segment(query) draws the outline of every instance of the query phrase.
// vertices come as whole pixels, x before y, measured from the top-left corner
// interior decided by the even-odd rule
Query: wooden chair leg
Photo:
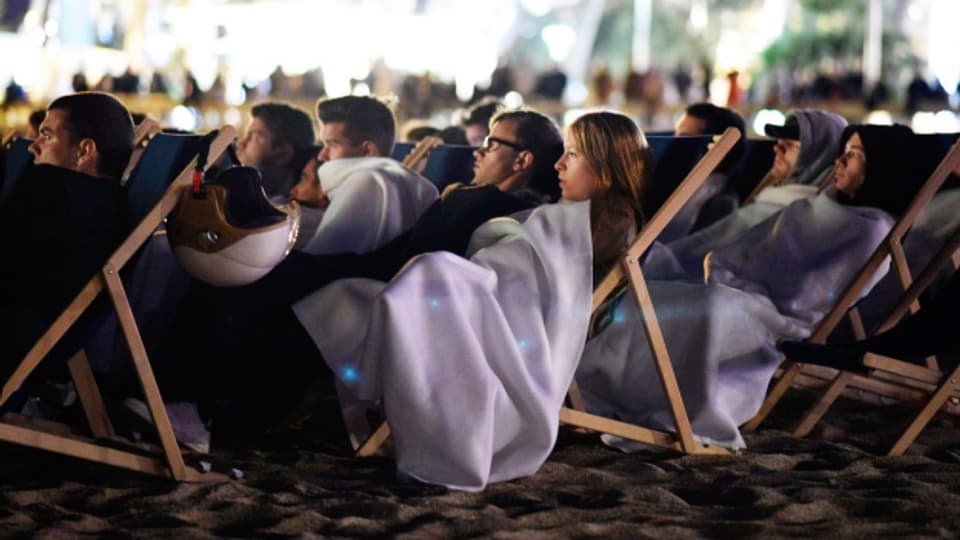
[[[668,402],[677,432],[677,436],[682,449],[686,453],[693,453],[698,446],[693,437],[693,431],[682,399],[682,395],[672,365],[663,335],[655,312],[650,294],[637,259],[629,257],[625,262],[636,300],[641,309],[643,316],[643,325],[660,378],[661,385]]]
[[[173,478],[179,481],[185,480],[187,474],[181,451],[178,446],[143,343],[123,286],[118,274],[110,264],[104,266],[102,274],[108,292],[116,310],[118,319],[125,338],[149,409],[165,456]]]
[[[902,456],[934,416],[955,391],[960,387],[960,364],[950,374],[945,377],[940,385],[928,401],[892,447],[888,453],[889,456]]]
[[[112,438],[115,433],[105,408],[102,396],[97,385],[84,350],[81,349],[68,363],[69,369],[77,392],[78,398],[84,411],[91,432],[95,438]]]
[[[848,372],[840,372],[828,388],[804,417],[792,433],[797,437],[804,437],[808,435],[834,402],[847,387],[853,378],[853,374]]]
[[[355,455],[359,457],[369,457],[375,454],[384,443],[390,437],[390,429],[388,423],[384,421],[357,450]]]
[[[768,394],[756,416],[742,426],[742,431],[749,432],[755,431],[770,413],[786,392],[800,373],[802,365],[798,363],[790,363]]]

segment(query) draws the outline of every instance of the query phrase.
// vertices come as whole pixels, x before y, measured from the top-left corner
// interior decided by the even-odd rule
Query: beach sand
[[[471,537],[520,538],[739,538],[802,537],[857,538],[912,537],[955,538],[960,536],[960,467],[960,419],[941,414],[904,458],[877,457],[893,439],[913,409],[905,406],[877,407],[842,400],[830,413],[820,429],[807,439],[793,438],[786,430],[810,401],[810,393],[793,391],[759,432],[745,435],[749,449],[735,456],[685,456],[651,451],[628,455],[602,445],[597,435],[563,428],[553,456],[536,475],[517,481],[495,484],[476,494],[399,480],[390,457],[358,459],[346,455],[341,443],[299,435],[269,445],[216,447],[210,458],[216,470],[239,469],[241,478],[215,484],[178,484],[11,446],[0,446],[3,502],[0,512],[0,537],[72,538],[82,536],[182,538],[394,536],[404,538]]]

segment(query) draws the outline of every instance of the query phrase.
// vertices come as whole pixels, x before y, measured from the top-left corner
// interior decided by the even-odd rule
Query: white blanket
[[[320,183],[330,202],[326,209],[302,208],[301,226],[295,249],[313,254],[323,254],[349,252],[364,253],[377,249],[414,225],[422,214],[438,197],[437,189],[430,181],[389,158],[363,157],[333,160],[325,163],[318,169]]]
[[[563,203],[536,208],[523,223],[510,218],[493,219],[474,232],[468,260],[445,252],[428,253],[411,261],[389,284],[359,279],[340,280],[300,301],[293,308],[332,369],[357,397],[374,401],[381,397],[394,439],[399,471],[420,480],[466,490],[480,490],[488,483],[531,475],[545,462],[555,442],[559,420],[559,410],[584,346],[590,312],[592,255],[588,203]]]
[[[855,275],[892,227],[893,218],[879,210],[841,205],[826,197],[798,201],[741,234],[740,239],[717,250],[711,258],[710,284],[674,281],[649,281],[649,288],[695,434],[704,442],[737,448],[744,445],[737,427],[756,415],[774,370],[783,357],[775,348],[776,339],[805,337]],[[654,366],[638,307],[630,295],[618,305],[612,324],[588,343],[576,377],[592,411],[671,431],[674,426]],[[883,267],[874,281],[886,271]]]

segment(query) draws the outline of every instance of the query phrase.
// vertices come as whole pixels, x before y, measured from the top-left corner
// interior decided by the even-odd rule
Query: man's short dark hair
[[[687,107],[685,113],[690,116],[703,120],[705,124],[703,135],[720,135],[729,127],[737,128],[740,132],[740,138],[717,168],[717,172],[731,173],[738,167],[746,152],[746,129],[744,120],[741,115],[732,109],[716,106],[710,103],[696,103]]]
[[[39,128],[45,118],[46,114],[46,109],[36,109],[30,113],[28,120],[30,125],[32,126],[34,130],[39,131]]]
[[[129,161],[133,147],[133,124],[130,113],[118,99],[108,94],[99,92],[82,92],[59,97],[48,106],[48,110],[60,110],[65,112],[66,130],[74,136],[77,141],[89,138],[95,142],[99,158],[97,166],[98,173],[114,179],[120,179]]]
[[[353,145],[358,145],[367,140],[373,141],[381,156],[390,156],[394,145],[396,130],[396,122],[393,113],[386,103],[375,97],[363,96],[344,96],[338,98],[324,99],[318,102],[317,107],[319,121],[325,124],[339,122],[344,124],[344,133]]]
[[[272,144],[274,148],[288,144],[294,152],[314,145],[316,136],[312,122],[308,114],[301,110],[284,103],[261,103],[254,106],[251,110],[252,117],[260,119],[270,132]]]
[[[475,124],[480,124],[488,126],[492,117],[497,113],[505,109],[505,104],[497,97],[487,96],[466,109],[463,113],[461,119],[461,124],[463,127]]]
[[[554,165],[563,153],[563,138],[558,126],[552,119],[538,112],[524,108],[503,110],[493,116],[490,121],[491,130],[496,123],[505,120],[515,122],[518,142],[522,147],[531,151],[535,158],[533,174],[529,188],[542,194],[552,201],[558,199],[560,195],[559,180]]]

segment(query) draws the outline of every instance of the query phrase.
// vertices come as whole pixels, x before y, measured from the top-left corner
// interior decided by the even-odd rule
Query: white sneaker
[[[199,415],[196,404],[191,402],[173,402],[164,404],[176,439],[179,445],[195,452],[205,454],[209,453],[211,435]],[[147,404],[142,400],[135,398],[128,398],[123,401],[123,406],[152,425],[153,423]]]

